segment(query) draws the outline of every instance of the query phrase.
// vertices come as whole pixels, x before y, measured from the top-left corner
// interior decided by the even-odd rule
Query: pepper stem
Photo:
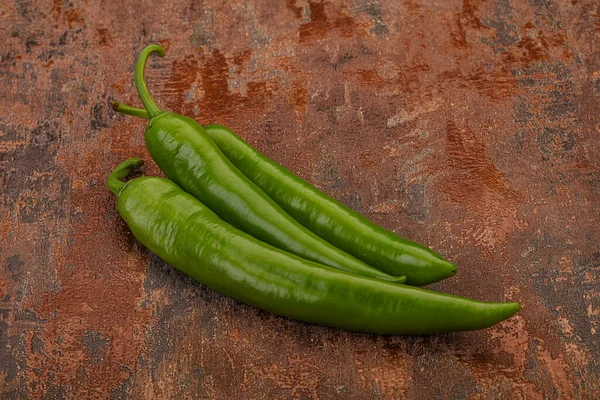
[[[117,196],[119,196],[123,189],[126,187],[127,183],[122,180],[127,177],[127,175],[138,168],[143,164],[143,160],[136,158],[130,158],[120,163],[113,171],[109,176],[107,182],[107,186],[111,192]]]
[[[150,95],[145,81],[144,72],[147,61],[149,57],[152,53],[156,53],[161,57],[163,57],[166,51],[160,45],[152,44],[143,49],[137,61],[135,73],[135,82],[139,96],[148,114],[151,118],[161,113],[161,111],[156,104]]]
[[[126,115],[148,119],[149,119],[148,112],[144,109],[137,108],[120,103],[121,102],[114,101],[111,105],[114,111]]]

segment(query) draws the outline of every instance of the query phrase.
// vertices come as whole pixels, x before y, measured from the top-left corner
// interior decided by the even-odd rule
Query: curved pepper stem
[[[120,163],[113,171],[109,176],[107,182],[107,186],[111,192],[117,196],[119,196],[123,189],[126,187],[127,183],[122,180],[130,173],[140,167],[144,163],[142,159],[136,158],[130,158]]]
[[[137,108],[120,103],[121,102],[114,101],[111,105],[114,111],[126,115],[148,119],[150,118],[146,110],[144,109]]]
[[[156,104],[150,95],[145,81],[144,72],[147,61],[149,57],[152,53],[156,53],[161,57],[163,57],[166,51],[160,45],[152,44],[143,49],[137,61],[135,72],[135,82],[139,96],[148,114],[151,118],[161,113],[161,111]]]

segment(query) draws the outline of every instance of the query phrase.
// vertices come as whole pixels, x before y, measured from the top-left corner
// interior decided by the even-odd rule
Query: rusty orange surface
[[[599,398],[600,388],[600,5],[591,1],[321,1],[119,1],[47,1],[9,0],[0,3],[0,325],[0,398],[51,398],[378,399]],[[489,301],[519,301],[523,308],[516,316],[488,330],[422,337],[389,337],[354,333],[308,325],[268,314],[220,295],[173,270],[137,243],[115,211],[115,200],[105,187],[106,176],[117,163],[133,155],[146,159],[145,174],[160,174],[144,148],[144,121],[115,114],[108,105],[113,99],[140,106],[133,82],[134,61],[143,47],[156,41],[168,49],[165,58],[152,57],[147,72],[151,91],[160,106],[207,123],[225,124],[264,153],[377,223],[437,250],[459,266],[459,274],[430,288]]]

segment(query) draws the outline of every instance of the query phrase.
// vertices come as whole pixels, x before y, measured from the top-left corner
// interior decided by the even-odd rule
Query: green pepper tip
[[[509,318],[516,314],[520,309],[520,304],[516,302],[508,302],[504,303],[497,303],[498,313],[497,312],[498,322]]]

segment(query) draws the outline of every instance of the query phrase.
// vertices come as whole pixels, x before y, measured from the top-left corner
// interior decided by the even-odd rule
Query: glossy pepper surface
[[[407,277],[407,284],[419,286],[426,285],[446,278],[456,273],[456,266],[443,258],[429,248],[403,238],[384,228],[377,225],[353,210],[332,198],[265,156],[229,129],[220,125],[205,125],[204,129],[226,157],[248,178],[261,189],[293,218],[317,235],[369,265],[393,275],[402,275]],[[119,112],[148,119],[147,112],[115,102],[114,107]]]
[[[371,266],[394,275],[406,275],[407,284],[421,286],[444,279],[456,273],[456,266],[426,247],[403,238],[381,227],[324,193],[261,153],[229,129],[220,125],[208,125],[203,127],[226,157],[246,176],[268,195],[290,215],[304,226],[330,243],[360,259]]]
[[[139,159],[130,159],[119,165],[108,179],[107,187],[117,196],[117,210],[138,240],[165,261],[198,281],[217,291],[240,301],[283,316],[307,322],[356,331],[390,334],[425,334],[486,328],[515,314],[520,306],[516,303],[487,303],[434,292],[409,286],[381,281],[348,273],[303,259],[264,243],[226,223],[194,197],[188,194],[171,181],[163,178],[145,177],[134,179],[126,183],[121,180],[142,163]]]
[[[222,153],[200,125],[192,119],[169,112],[162,112],[156,105],[150,96],[143,76],[146,62],[150,54],[155,52],[163,57],[164,51],[160,46],[152,45],[143,49],[136,66],[135,82],[141,99],[150,118],[145,134],[145,141],[150,154],[165,174],[182,188],[205,204],[224,220],[258,239],[284,250],[313,261],[351,272],[384,280],[404,282],[406,278],[402,276],[393,276],[369,266],[356,258],[332,245],[307,229],[290,216],[257,186],[238,170]]]

